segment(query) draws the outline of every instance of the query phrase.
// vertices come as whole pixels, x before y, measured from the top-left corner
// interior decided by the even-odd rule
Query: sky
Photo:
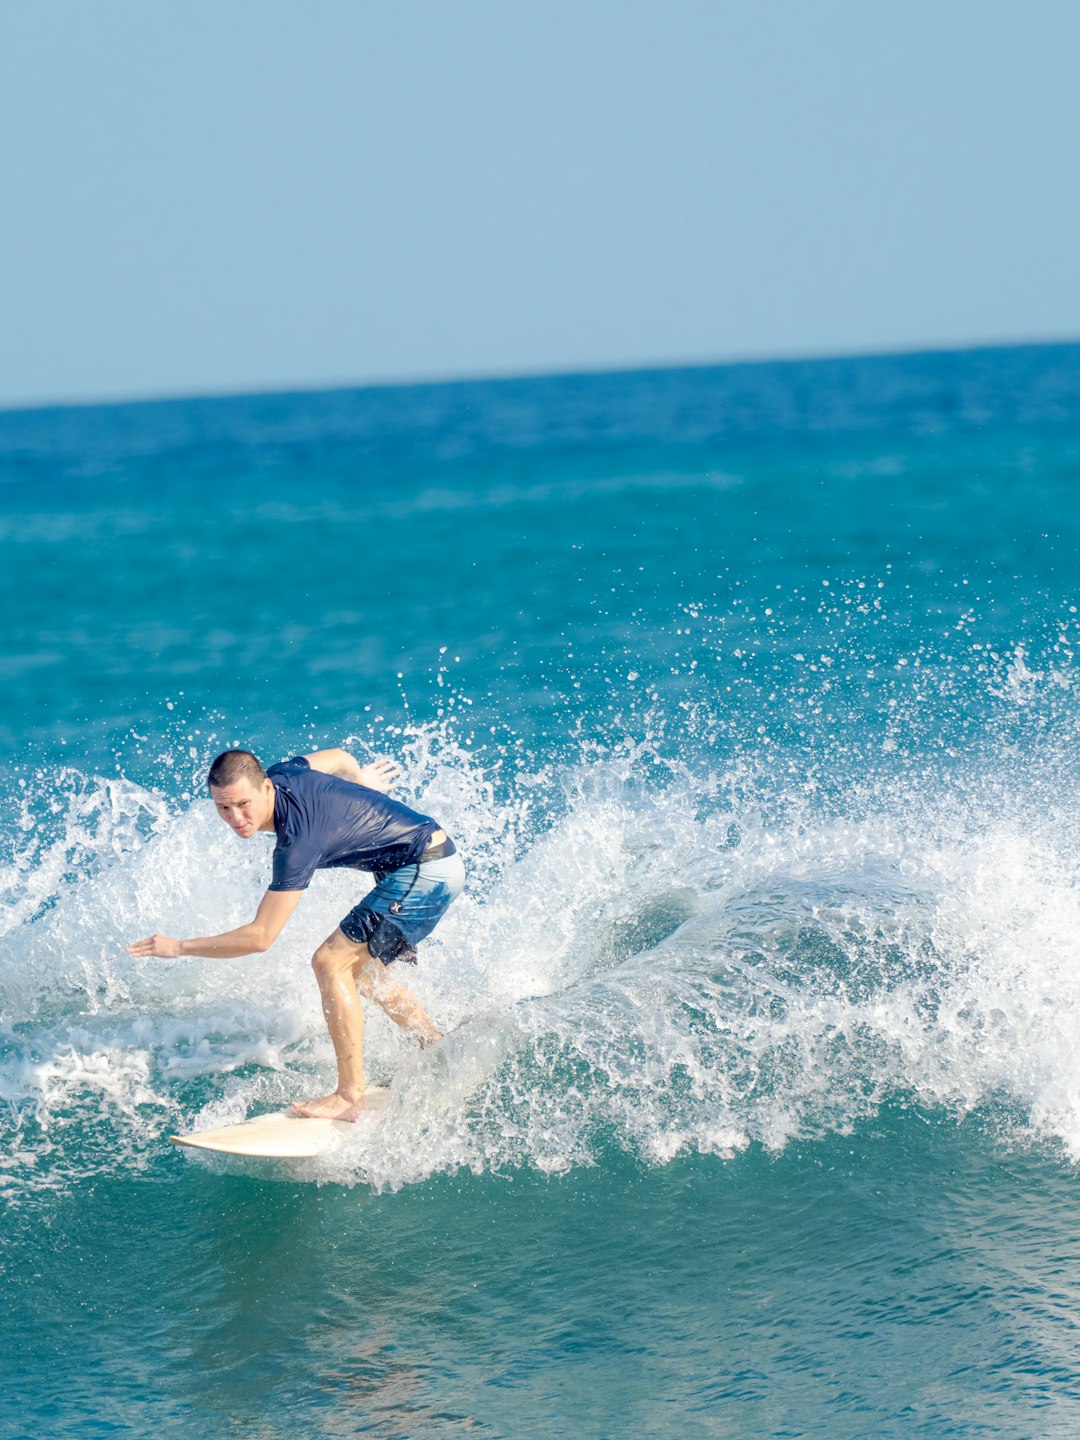
[[[1080,337],[1080,84],[1080,6],[1073,0],[910,0],[892,6],[857,0],[293,0],[5,0],[0,7],[0,214],[0,406],[909,349]]]

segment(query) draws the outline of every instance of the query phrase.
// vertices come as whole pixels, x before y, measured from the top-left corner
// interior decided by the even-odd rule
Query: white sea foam
[[[1066,790],[1052,807],[1028,803],[1057,773],[1050,757],[1010,778],[986,766],[947,781],[944,772],[866,780],[840,803],[822,804],[818,786],[780,787],[756,758],[695,774],[629,742],[561,774],[554,767],[504,776],[434,729],[407,736],[411,798],[457,835],[470,862],[470,885],[405,977],[448,1032],[440,1047],[420,1053],[377,1012],[367,1025],[368,1076],[394,1084],[390,1112],[374,1137],[360,1131],[306,1174],[393,1188],[460,1165],[479,1171],[526,1165],[550,1171],[596,1162],[613,1146],[656,1164],[690,1151],[721,1154],[849,1129],[886,1103],[995,1114],[1004,1133],[1049,1140],[1080,1162],[1080,895],[1074,866],[1080,809]],[[12,1136],[0,1186],[10,1190],[96,1169],[153,1163],[169,1130],[240,1118],[331,1082],[332,1056],[308,959],[367,882],[342,871],[321,874],[271,953],[228,961],[132,959],[123,942],[154,931],[209,934],[250,919],[266,882],[270,838],[238,843],[203,801],[171,802],[130,785],[66,776],[46,824],[27,811],[23,845],[4,878],[9,905],[1,971],[0,1090]]]

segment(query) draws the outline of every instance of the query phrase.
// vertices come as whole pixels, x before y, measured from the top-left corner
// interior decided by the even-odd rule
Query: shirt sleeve
[[[272,891],[304,890],[309,886],[321,856],[318,848],[306,833],[280,837],[273,853],[271,882],[268,888]],[[266,773],[269,778],[277,776],[287,780],[289,776],[310,770],[310,764],[304,756],[295,756],[271,766]]]
[[[278,844],[273,854],[271,883],[268,888],[272,891],[290,891],[307,889],[316,869],[320,855],[318,849],[305,842],[305,837],[298,837],[295,841]]]

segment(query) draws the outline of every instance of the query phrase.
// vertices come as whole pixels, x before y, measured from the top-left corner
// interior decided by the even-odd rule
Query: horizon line
[[[720,359],[677,359],[575,365],[424,375],[272,384],[262,387],[241,385],[204,389],[150,391],[144,394],[121,393],[0,402],[0,415],[71,409],[114,408],[207,401],[344,393],[355,391],[446,387],[593,376],[642,374],[867,359],[883,359],[1015,349],[1041,349],[1066,348],[1080,344],[1080,334],[1072,337],[921,343],[883,348],[874,347],[817,351],[792,351],[760,355],[748,354]]]

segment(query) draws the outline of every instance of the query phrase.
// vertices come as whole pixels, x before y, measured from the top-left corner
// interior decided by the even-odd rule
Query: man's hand
[[[388,758],[384,757],[359,768],[360,784],[383,793],[390,793],[400,777],[401,771],[395,762]]]
[[[312,769],[325,773],[339,776],[351,782],[360,784],[383,793],[390,793],[400,777],[400,770],[395,762],[386,757],[382,757],[362,767],[348,751],[338,748],[313,752],[305,756]]]
[[[166,958],[177,958],[182,954],[179,941],[160,933],[156,933],[148,938],[127,946],[127,951],[136,956],[154,956]]]

